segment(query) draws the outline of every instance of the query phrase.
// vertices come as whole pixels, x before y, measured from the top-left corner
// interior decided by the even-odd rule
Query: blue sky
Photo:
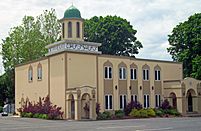
[[[153,59],[168,60],[172,60],[166,49],[168,46],[167,35],[171,33],[172,29],[178,24],[188,19],[189,16],[201,12],[201,0],[50,0],[5,0],[0,3],[0,38],[3,39],[7,36],[10,29],[11,28],[20,24],[23,16],[28,15],[36,16],[42,13],[44,10],[53,8],[57,10],[56,11],[58,18],[62,18],[64,12],[73,2],[76,7],[80,10],[83,18],[90,18],[96,16],[116,15],[126,19],[130,22],[137,31],[136,35],[139,41],[141,41],[144,47],[140,51],[136,57],[140,58]],[[3,69],[1,67],[0,71],[1,73]],[[0,68],[2,64],[0,61]]]

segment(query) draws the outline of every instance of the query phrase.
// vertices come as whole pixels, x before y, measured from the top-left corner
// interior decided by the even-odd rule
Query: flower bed
[[[39,102],[35,103],[37,104],[33,104],[30,102],[26,101],[25,105],[21,108],[18,109],[19,113],[20,111],[20,116],[23,117],[35,118],[48,119],[63,119],[63,112],[61,112],[61,107],[57,107],[56,105],[52,105],[52,103],[51,103],[48,95],[47,97],[42,99],[40,98],[39,97]]]

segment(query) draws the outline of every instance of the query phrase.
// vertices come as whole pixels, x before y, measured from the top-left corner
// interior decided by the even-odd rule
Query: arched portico
[[[175,93],[173,92],[171,92],[169,96],[170,100],[169,100],[172,107],[176,109],[177,109],[177,97]]]
[[[66,109],[67,115],[67,119],[81,120],[82,119],[92,119],[92,120],[96,119],[96,97],[95,93],[96,91],[95,89],[97,88],[86,86],[82,86],[84,87],[79,87],[68,89],[67,90],[66,95],[67,100]]]
[[[189,89],[187,92],[186,98],[187,106],[187,112],[192,112],[197,111],[196,104],[197,106],[196,102],[197,104],[197,97],[196,93],[194,89]]]

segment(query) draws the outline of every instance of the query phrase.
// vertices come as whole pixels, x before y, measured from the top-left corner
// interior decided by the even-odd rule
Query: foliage
[[[133,109],[142,109],[142,105],[137,101],[132,101],[128,103],[124,109],[125,115],[129,115],[129,114],[132,110]]]
[[[125,115],[124,111],[120,110],[116,110],[115,113],[115,117],[119,118],[123,118]]]
[[[155,112],[156,116],[160,116],[161,117],[165,115],[164,111],[160,108],[159,109],[155,109]]]
[[[4,107],[0,106],[0,113],[3,112],[3,108]]]
[[[43,13],[35,18],[31,16],[25,16],[23,17],[21,25],[12,28],[9,33],[9,36],[2,40],[3,42],[1,43],[2,47],[2,51],[1,53],[3,57],[3,64],[5,71],[5,77],[4,74],[0,80],[0,84],[1,82],[0,88],[5,88],[3,89],[6,93],[6,97],[7,95],[9,99],[14,99],[14,84],[15,86],[14,79],[15,78],[14,71],[14,66],[18,64],[26,62],[32,60],[37,59],[43,56],[47,53],[47,49],[45,49],[45,46],[58,40],[60,36],[60,25],[58,22],[54,8],[49,11],[45,10]]]
[[[168,100],[166,99],[165,99],[162,104],[161,107],[163,110],[171,109],[172,107],[170,105]]]
[[[180,116],[181,114],[175,109],[168,109],[166,112],[167,114],[175,116]]]
[[[100,113],[98,114],[97,119],[100,120],[104,120],[111,119],[112,118],[112,114],[108,111],[104,111],[106,112]]]
[[[200,65],[201,61],[201,36],[201,13],[197,13],[189,17],[188,20],[182,23],[180,23],[173,29],[171,34],[167,36],[169,37],[168,39],[170,46],[168,49],[168,51],[172,57],[174,61],[184,62],[183,63],[184,75],[185,77],[189,77],[191,76],[198,79],[201,79],[201,69]]]
[[[96,114],[97,116],[100,112],[100,104],[98,103],[96,103]]]
[[[61,112],[61,107],[57,107],[56,105],[52,105],[52,102],[51,104],[50,100],[48,95],[47,97],[42,99],[40,98],[39,97],[39,102],[35,103],[37,104],[31,104],[33,103],[29,102],[26,101],[25,105],[21,108],[18,109],[18,110],[20,113],[22,117],[30,117],[39,118],[43,118],[43,119],[47,117],[49,119],[58,119],[62,118],[63,112]]]
[[[139,49],[143,47],[141,43],[137,40],[136,36],[135,36],[137,32],[133,27],[127,20],[120,17],[114,16],[108,16],[104,17],[100,16],[100,17],[95,16],[90,19],[86,20],[84,26],[85,24],[84,30],[85,28],[84,34],[86,42],[87,41],[91,41],[95,42],[102,43],[102,46],[98,49],[104,54],[118,55],[129,56],[134,56],[134,54],[138,54],[138,49]]]
[[[148,113],[147,109],[134,109],[130,112],[129,116],[139,118],[145,118],[149,117],[148,114]]]
[[[150,108],[151,109],[147,109],[147,112],[148,116],[153,117],[157,116],[156,115],[155,111],[154,110]]]

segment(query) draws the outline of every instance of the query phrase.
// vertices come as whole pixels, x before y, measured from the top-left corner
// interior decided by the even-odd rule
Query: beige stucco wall
[[[65,99],[65,53],[61,53],[63,54],[57,54],[59,55],[52,56],[49,58],[50,74],[50,99],[52,103],[58,105],[56,106],[62,107],[62,111],[64,111],[64,116],[66,116],[65,107],[66,106]]]
[[[68,80],[67,85],[68,88],[73,88],[77,87],[86,86],[97,87],[97,70],[96,61],[96,57],[95,55],[81,54],[71,53],[67,53],[67,72],[68,72],[67,76]]]
[[[161,81],[166,80],[182,80],[183,75],[182,74],[182,64],[180,63],[169,62],[144,60],[140,59],[131,59],[127,57],[120,57],[104,55],[100,55],[98,58],[98,68],[99,72],[98,77],[98,83],[99,83],[98,87],[99,93],[98,91],[99,97],[99,101],[98,101],[101,105],[101,111],[104,111],[104,105],[105,107],[104,98],[104,71],[104,63],[108,61],[112,63],[113,67],[113,86],[114,91],[112,95],[113,95],[113,110],[118,110],[119,108],[119,88],[115,89],[116,84],[118,87],[119,83],[119,72],[118,65],[122,62],[126,64],[127,70],[127,97],[128,101],[130,101],[131,90],[130,92],[129,87],[133,83],[130,83],[130,65],[134,63],[136,65],[137,65],[138,70],[137,75],[138,87],[138,98],[139,102],[143,104],[143,90],[144,89],[140,90],[140,86],[146,85],[144,81],[143,83],[142,76],[143,72],[142,68],[146,63],[149,67],[150,69],[149,76],[150,78],[148,86],[149,84],[150,88],[145,90],[149,90],[148,93],[150,96],[150,107],[154,108],[155,106],[155,93],[154,89],[152,91],[152,86],[154,87],[155,85],[155,80],[154,68],[158,65],[161,69]],[[157,92],[161,92],[162,100],[164,95],[163,92],[163,84],[161,84],[161,91],[160,91],[159,87],[160,83],[157,86]]]
[[[21,103],[21,98],[24,98],[25,101],[27,97],[29,100],[30,101],[38,101],[39,97],[46,97],[48,94],[48,59],[44,59],[46,60],[42,60],[28,64],[23,65],[15,68],[15,102],[16,110],[21,107],[20,101]],[[42,65],[42,80],[38,80],[37,77],[37,67],[39,63]],[[28,81],[28,70],[31,65],[33,69],[33,81],[31,82]]]

